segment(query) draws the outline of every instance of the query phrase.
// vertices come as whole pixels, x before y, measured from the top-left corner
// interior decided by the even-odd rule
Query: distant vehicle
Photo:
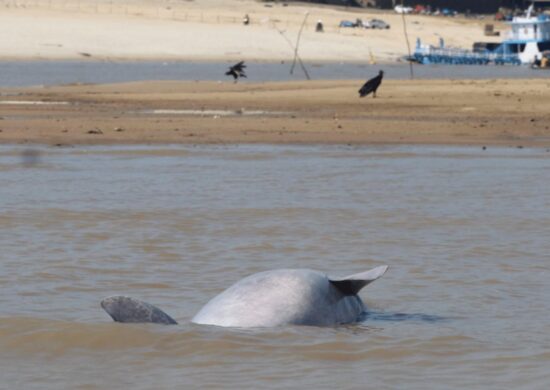
[[[389,29],[390,27],[390,25],[384,21],[379,19],[373,19],[364,23],[364,25],[365,28],[376,29]]]
[[[339,25],[339,27],[350,28],[356,27],[354,22],[347,20],[342,20]]]
[[[413,10],[412,13],[417,14],[427,15],[431,15],[432,13],[431,6],[429,5],[423,6],[425,5],[416,5]]]
[[[448,17],[452,16],[456,16],[457,15],[457,11],[449,8],[444,8],[441,10],[441,14],[444,16],[448,16]]]
[[[339,25],[341,27],[354,27],[352,28],[359,27],[365,27],[365,23],[360,19],[359,18],[355,19],[355,23],[350,20],[342,20]]]
[[[354,28],[360,27],[364,27],[364,24],[362,20],[358,18],[358,19],[354,22],[347,20],[342,20],[339,25],[339,27]]]
[[[399,14],[407,14],[412,13],[413,9],[412,7],[403,6],[399,5],[396,5],[394,8],[395,12]]]

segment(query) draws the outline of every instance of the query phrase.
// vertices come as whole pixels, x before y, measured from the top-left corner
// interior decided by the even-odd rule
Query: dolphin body
[[[198,324],[245,328],[258,327],[272,327],[286,325],[330,326],[357,322],[366,309],[365,305],[357,293],[364,287],[384,274],[389,266],[380,266],[371,270],[341,278],[330,278],[322,272],[305,269],[282,269],[262,272],[251,275],[239,281],[212,299],[195,315],[191,321]],[[154,306],[129,297],[114,296],[104,299],[100,304],[116,322],[147,322],[167,324],[176,323],[171,317]]]

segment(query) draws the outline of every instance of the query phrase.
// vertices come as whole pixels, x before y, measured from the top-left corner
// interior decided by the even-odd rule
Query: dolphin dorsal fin
[[[177,324],[177,322],[171,317],[160,309],[155,306],[131,297],[121,296],[112,296],[101,300],[101,306],[112,318],[115,322],[128,323],[145,323],[170,324]]]
[[[354,295],[358,293],[361,289],[370,283],[379,278],[385,273],[388,268],[387,264],[364,272],[351,275],[341,278],[329,278],[329,281],[341,292],[346,295]]]

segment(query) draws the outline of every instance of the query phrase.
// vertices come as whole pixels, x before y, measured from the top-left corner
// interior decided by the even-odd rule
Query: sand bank
[[[139,143],[324,143],[358,144],[381,143],[536,146],[550,147],[550,80],[420,81],[385,81],[376,100],[370,97],[359,99],[356,92],[362,81],[347,80],[250,84],[203,82],[146,82],[108,85],[81,85],[23,89],[2,89],[0,101],[0,143],[86,144]]]
[[[300,55],[305,61],[394,61],[407,53],[401,16],[389,11],[383,12],[365,9],[321,6],[303,3],[279,4],[266,4],[248,0],[204,0],[188,1],[150,0],[134,1],[82,0],[71,2],[56,0],[2,0],[0,4],[0,59],[66,59],[117,60],[134,59],[197,60],[235,60],[274,61],[291,59],[294,54],[290,42],[294,44],[306,12],[309,13],[300,44]],[[447,45],[470,48],[473,42],[487,40],[483,35],[483,25],[486,21],[424,16],[407,16],[407,24],[412,47],[419,36],[424,42],[438,44],[440,37],[444,38]],[[381,18],[391,25],[390,30],[374,30],[337,28],[342,19],[353,20],[357,19]],[[315,33],[314,26],[320,18],[325,26],[325,33]],[[246,13],[250,16],[251,24],[245,27],[241,20]]]

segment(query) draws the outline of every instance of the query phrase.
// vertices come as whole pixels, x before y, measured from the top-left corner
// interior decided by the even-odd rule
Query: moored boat
[[[424,64],[436,63],[451,64],[470,64],[474,65],[497,64],[512,64],[517,65],[534,63],[541,60],[544,52],[550,50],[550,16],[546,14],[533,15],[534,0],[524,15],[514,17],[509,23],[511,28],[506,39],[499,43],[475,42],[472,50],[445,47],[442,38],[439,46],[425,45],[418,39],[412,60]]]

